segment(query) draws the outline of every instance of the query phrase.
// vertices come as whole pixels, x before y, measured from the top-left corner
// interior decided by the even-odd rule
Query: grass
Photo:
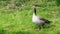
[[[37,8],[37,15],[47,19],[53,22],[49,25],[46,25],[46,27],[41,29],[42,30],[38,31],[36,29],[37,26],[33,23],[31,19],[32,17],[32,11],[34,11],[30,8],[28,11],[28,6],[27,8],[20,11],[21,10],[13,10],[13,13],[12,10],[8,11],[8,10],[1,9],[0,12],[0,23],[1,25],[0,26],[3,26],[1,27],[0,28],[1,33],[0,31],[0,33],[3,34],[60,34],[60,20],[59,22],[60,18],[60,17],[59,13],[60,15],[59,11],[57,11],[59,7],[58,8],[54,7],[57,9],[51,9],[53,7],[48,8],[50,9],[47,8]],[[55,11],[54,12],[54,10],[55,10]]]
[[[13,9],[0,8],[0,34],[60,34],[60,6],[50,6],[45,7],[37,8],[37,15],[47,19],[51,21],[52,21],[50,25],[45,25],[46,27],[41,29],[40,31],[36,30],[37,25],[33,23],[31,19],[32,19],[32,13],[33,15],[32,11],[33,13],[33,9],[31,8],[34,3],[31,3],[31,5],[29,5],[31,1],[30,2],[25,5],[27,6],[21,7],[22,9],[21,10],[19,9],[20,10],[16,9],[15,10]],[[53,4],[52,5],[54,4],[55,5],[54,1],[53,3],[52,1]],[[48,3],[48,5],[50,4],[52,3]],[[37,2],[37,4],[38,4],[38,3]]]

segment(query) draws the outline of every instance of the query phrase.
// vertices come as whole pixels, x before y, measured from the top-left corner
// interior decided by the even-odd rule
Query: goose
[[[49,24],[51,22],[49,20],[42,18],[38,16],[37,17],[36,10],[36,6],[33,6],[34,12],[33,10],[32,22],[38,25],[39,29],[42,27],[43,27],[44,24]]]

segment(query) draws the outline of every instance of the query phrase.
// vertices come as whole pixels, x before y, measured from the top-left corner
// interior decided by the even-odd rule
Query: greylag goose
[[[50,22],[50,21],[40,17],[36,15],[36,6],[33,6],[33,10],[34,8],[32,19],[33,23],[37,24],[39,27],[40,29],[41,27],[42,26],[47,23],[48,25]]]

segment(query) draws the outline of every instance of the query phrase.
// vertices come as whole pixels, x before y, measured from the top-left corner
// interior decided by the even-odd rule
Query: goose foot
[[[40,28],[36,28],[36,30],[40,31],[42,29]]]

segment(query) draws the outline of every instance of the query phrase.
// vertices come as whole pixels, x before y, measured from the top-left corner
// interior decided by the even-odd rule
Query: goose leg
[[[38,26],[37,30],[41,30],[42,26],[38,25]]]

